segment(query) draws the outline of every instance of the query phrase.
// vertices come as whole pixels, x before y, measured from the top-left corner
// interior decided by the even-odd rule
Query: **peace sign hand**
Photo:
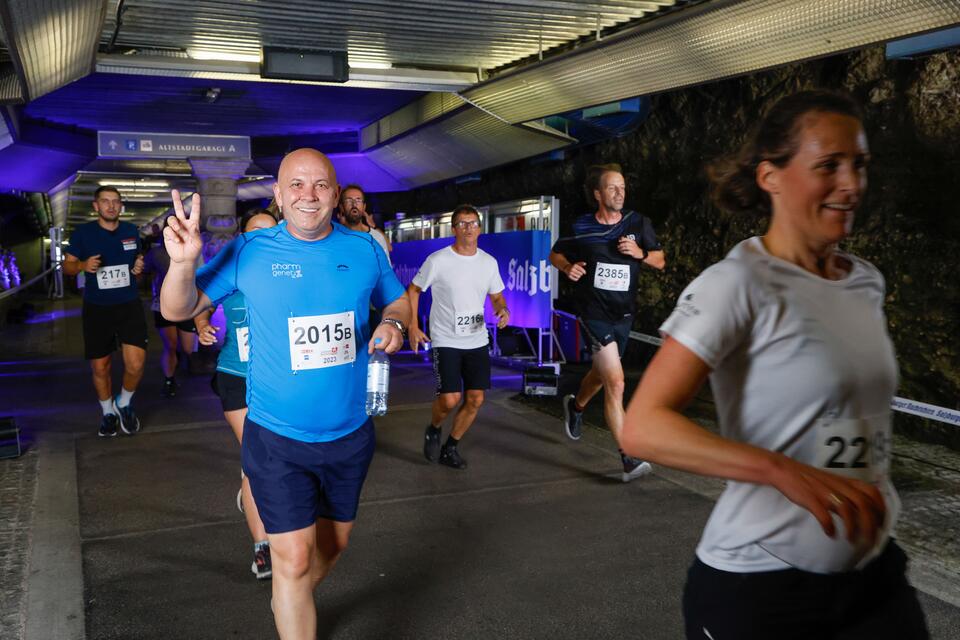
[[[178,190],[174,189],[171,193],[175,215],[170,217],[169,223],[163,232],[165,247],[172,263],[183,263],[194,264],[200,254],[202,247],[199,228],[200,216],[200,193],[194,193],[191,202],[191,210],[189,218],[185,212]]]

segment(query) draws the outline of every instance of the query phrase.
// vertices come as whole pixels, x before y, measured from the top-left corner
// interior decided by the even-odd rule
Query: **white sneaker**
[[[652,465],[648,462],[638,460],[633,458],[628,458],[624,457],[623,464],[623,471],[621,476],[622,482],[627,483],[634,479],[650,474],[652,471]]]

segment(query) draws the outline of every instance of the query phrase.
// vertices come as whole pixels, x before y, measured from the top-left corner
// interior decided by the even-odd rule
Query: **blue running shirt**
[[[217,370],[233,375],[243,377],[247,376],[247,364],[249,360],[249,329],[246,304],[243,294],[238,291],[225,298],[221,304],[223,308],[225,321],[223,346],[218,357]]]
[[[96,274],[84,273],[85,282],[83,297],[85,302],[102,305],[114,305],[138,299],[137,281],[131,270],[141,249],[139,234],[136,226],[128,222],[120,222],[116,230],[110,231],[104,229],[96,220],[79,226],[72,232],[66,252],[82,262],[95,255],[100,255],[101,265]]]
[[[368,418],[364,410],[368,343],[372,331],[368,320],[370,303],[381,309],[402,296],[405,290],[387,263],[386,255],[369,234],[353,232],[333,222],[330,235],[313,243],[295,238],[288,232],[286,222],[272,228],[243,234],[228,244],[197,273],[197,285],[216,305],[237,290],[246,298],[249,329],[248,394],[249,419],[276,433],[305,442],[333,441],[361,427]]]

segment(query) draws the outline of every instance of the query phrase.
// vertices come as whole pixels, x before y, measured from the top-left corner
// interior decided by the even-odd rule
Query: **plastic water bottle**
[[[366,414],[372,416],[381,416],[386,414],[388,403],[390,360],[384,349],[375,349],[369,359],[367,375],[366,396]],[[379,338],[375,340],[375,346],[381,342]]]

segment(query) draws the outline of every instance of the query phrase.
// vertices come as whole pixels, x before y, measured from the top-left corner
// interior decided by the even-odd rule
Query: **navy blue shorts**
[[[632,318],[628,317],[616,322],[611,322],[600,320],[579,318],[581,325],[592,352],[595,353],[608,344],[616,342],[618,348],[619,356],[622,358],[626,350],[632,325]]]
[[[334,441],[314,443],[298,441],[275,433],[253,422],[247,418],[244,425],[242,448],[242,464],[244,473],[249,480],[254,498],[267,533],[275,534],[304,529],[320,518],[341,522],[351,522],[355,519],[361,491],[375,449],[375,434],[372,420],[368,419],[360,428]]]

